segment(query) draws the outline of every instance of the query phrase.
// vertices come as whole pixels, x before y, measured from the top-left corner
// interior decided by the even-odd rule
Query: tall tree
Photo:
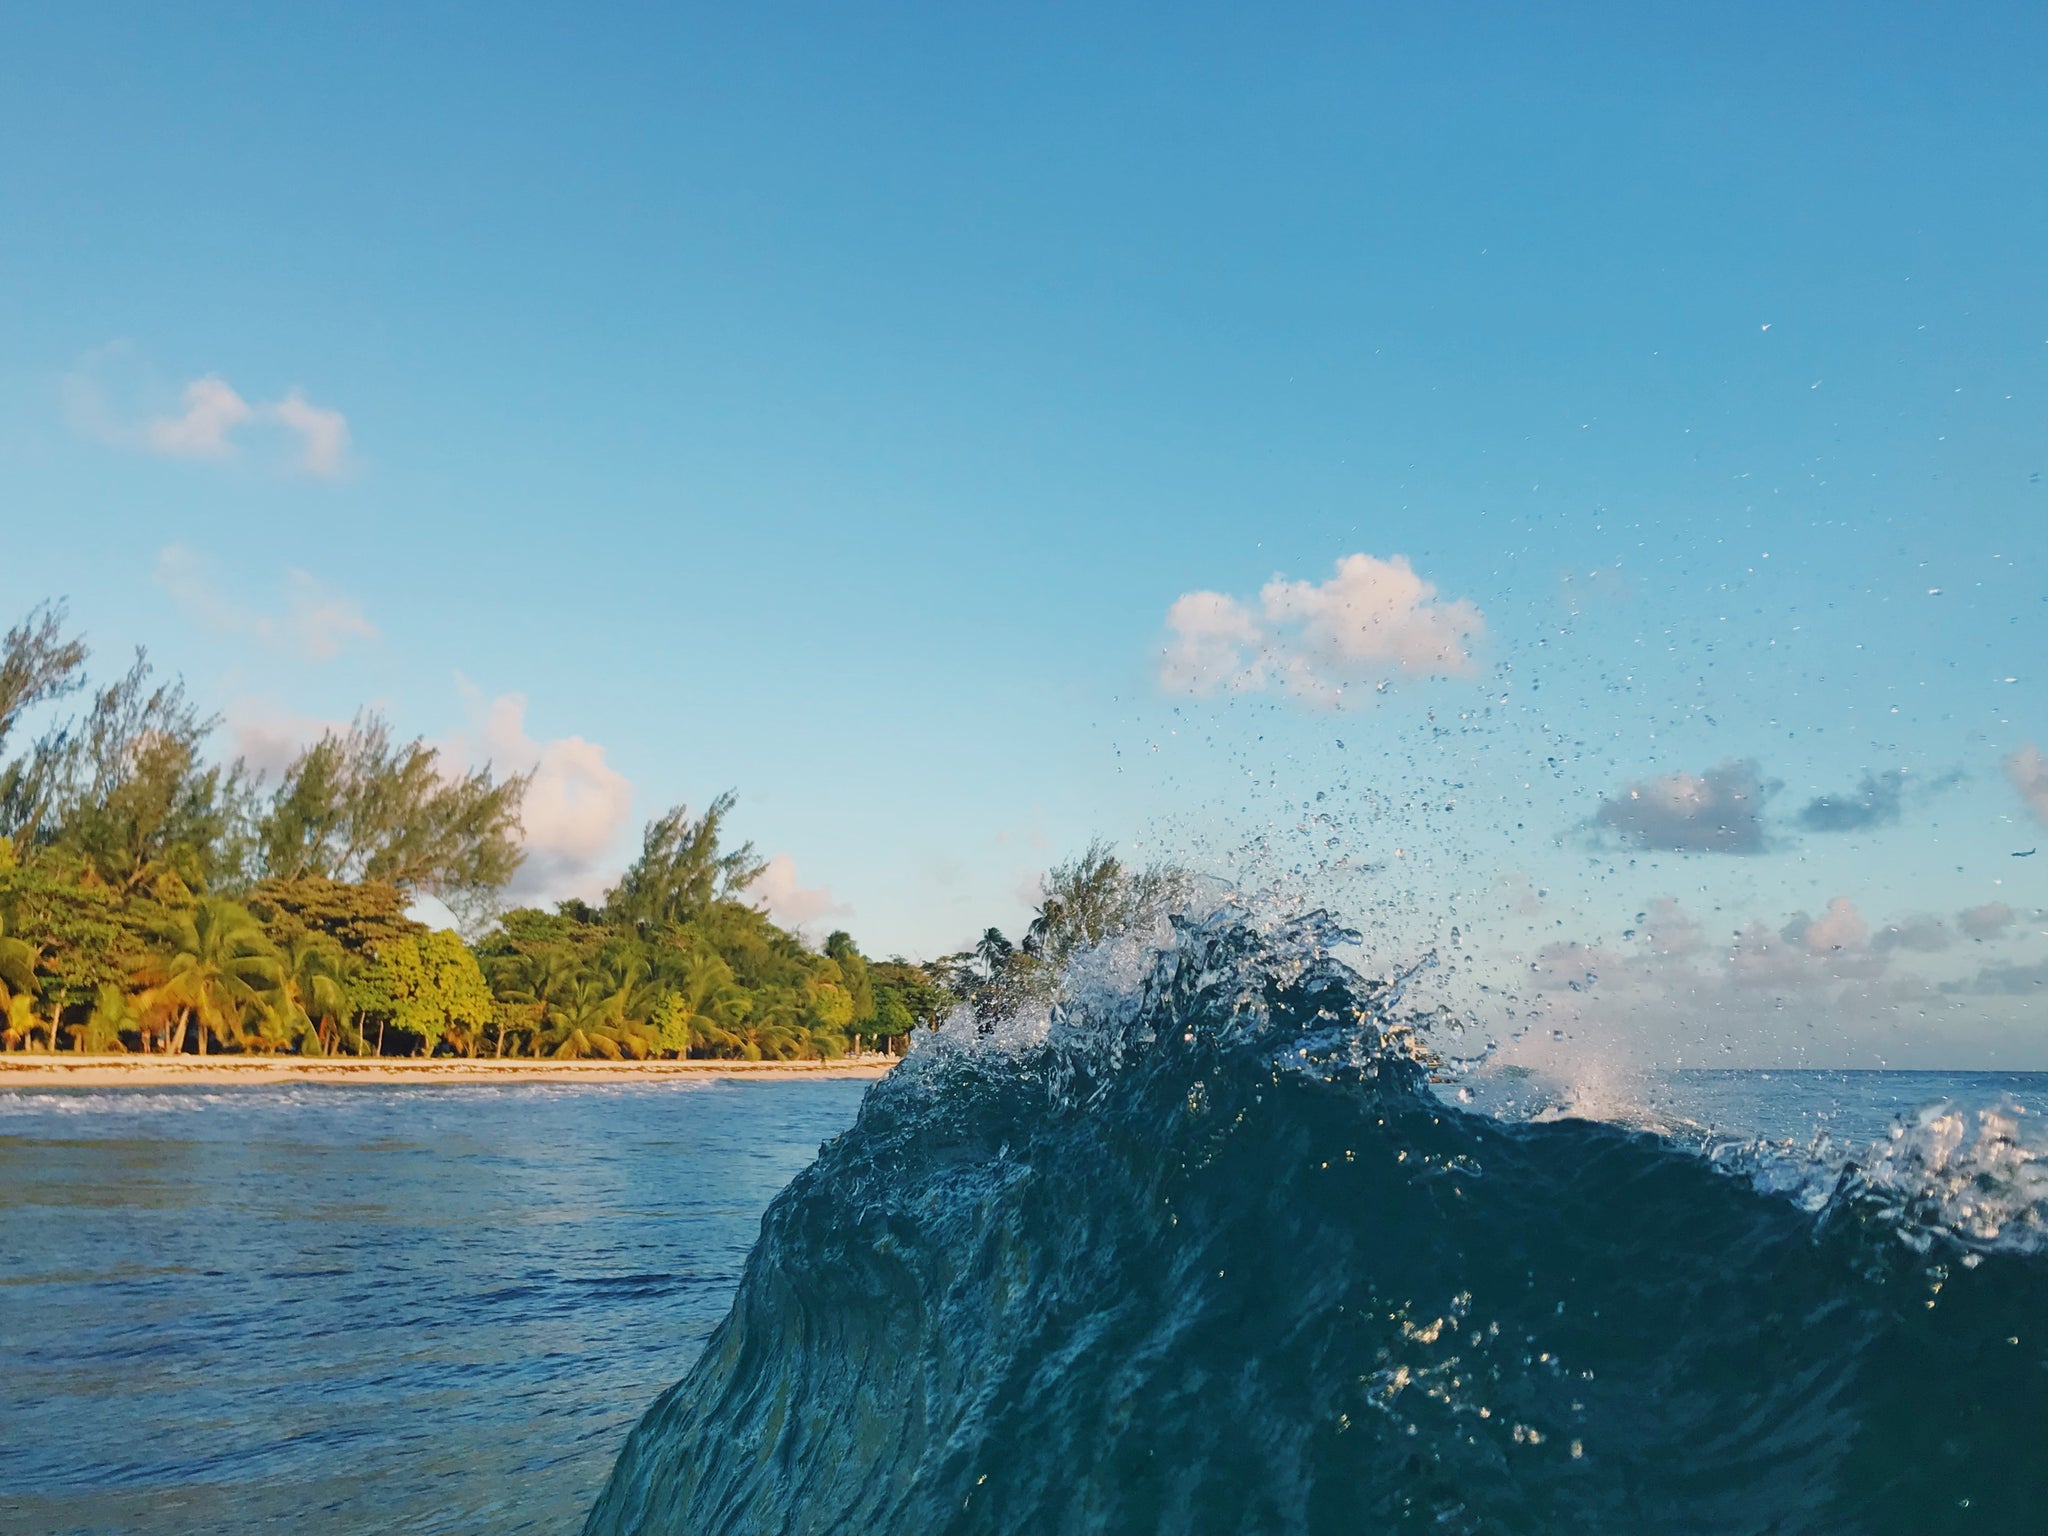
[[[14,857],[11,841],[0,837],[0,905],[11,933],[37,949],[40,1002],[56,1015],[89,1009],[103,984],[124,985],[160,946],[161,931],[169,920],[170,904],[157,900],[155,891],[122,896],[94,877],[87,863],[72,852],[45,849],[26,861]],[[163,881],[166,895],[177,894],[177,882]]]
[[[474,1055],[493,1016],[493,997],[475,956],[456,934],[440,929],[385,945],[362,985],[366,999],[397,1030],[419,1041],[418,1054],[432,1056],[445,1039],[461,1054]]]
[[[94,1054],[122,1050],[121,1037],[126,1032],[133,1031],[139,1034],[147,1028],[147,1021],[133,996],[124,987],[111,983],[102,983],[84,1020],[68,1027],[75,1051]]]
[[[835,930],[826,940],[825,955],[838,965],[844,985],[853,1003],[852,1024],[857,1027],[874,1020],[876,1005],[873,981],[867,959],[860,952],[851,935],[842,930]]]
[[[62,603],[46,603],[32,610],[26,618],[0,638],[0,748],[23,713],[37,705],[75,690],[83,684],[82,668],[90,653],[82,640],[65,636],[66,609]]]
[[[1012,958],[1015,947],[998,928],[990,926],[974,946],[973,953],[980,963],[984,978],[992,982],[999,980]]]
[[[169,870],[190,886],[203,889],[237,884],[247,862],[247,827],[254,791],[241,764],[209,765],[200,761],[200,748],[217,723],[189,703],[181,679],[157,682],[146,654],[139,649],[128,673],[96,694],[83,720],[61,727],[38,744],[40,794],[34,835],[82,854],[102,880],[122,891],[134,890]]]
[[[1134,871],[1117,859],[1108,843],[1097,840],[1073,860],[1053,867],[1043,879],[1041,902],[1022,942],[1023,951],[1057,971],[1073,954],[1151,918],[1187,897],[1190,883],[1185,871],[1157,865]]]
[[[644,929],[689,921],[718,900],[735,896],[755,880],[765,867],[749,841],[730,851],[721,847],[723,823],[737,802],[734,791],[720,794],[699,818],[691,819],[687,806],[679,805],[645,827],[642,853],[607,897],[606,912],[610,919]]]
[[[522,860],[519,811],[531,774],[495,780],[489,766],[469,772],[447,772],[437,750],[420,739],[394,745],[387,722],[375,712],[364,712],[344,730],[328,732],[291,763],[258,832],[266,876],[283,882],[313,877],[346,882],[381,881],[412,895],[432,894],[466,917],[482,913],[510,880]]]

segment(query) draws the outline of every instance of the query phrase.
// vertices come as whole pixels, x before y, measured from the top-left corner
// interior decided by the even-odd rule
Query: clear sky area
[[[16,6],[0,29],[0,594],[7,620],[60,596],[108,669],[140,643],[222,716],[219,747],[269,769],[364,704],[470,760],[535,769],[522,900],[599,892],[628,859],[647,818],[737,788],[736,830],[774,858],[761,897],[812,934],[846,926],[871,953],[934,956],[1027,918],[1038,872],[1096,838],[1353,915],[1375,968],[1437,952],[1445,992],[1509,1055],[1621,1043],[1685,1062],[2048,1066],[2048,845],[2048,535],[2048,11],[2036,5],[1360,6],[182,7]]]

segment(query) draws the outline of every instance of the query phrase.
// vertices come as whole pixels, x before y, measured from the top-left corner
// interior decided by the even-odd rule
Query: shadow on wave
[[[825,1533],[1595,1532],[1876,1536],[2041,1528],[2048,1501],[2048,1271],[2038,1254],[1974,1251],[1948,1235],[1901,1234],[1897,1202],[1867,1198],[1851,1172],[1817,1214],[1651,1135],[1585,1121],[1511,1126],[1447,1108],[1427,1087],[1428,1058],[1398,1021],[1400,984],[1364,980],[1328,954],[1347,935],[1318,916],[1265,926],[1228,913],[1178,928],[1140,985],[1068,1002],[1022,1046],[954,1039],[923,1050],[867,1096],[859,1120],[773,1203],[731,1313],[696,1366],[635,1429],[586,1525],[587,1536]]]

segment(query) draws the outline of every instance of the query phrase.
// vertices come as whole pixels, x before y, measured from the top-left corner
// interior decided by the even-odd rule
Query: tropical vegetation
[[[929,963],[867,957],[844,931],[814,946],[747,899],[763,867],[750,843],[728,844],[729,791],[695,814],[679,806],[646,826],[638,856],[601,901],[507,907],[504,897],[522,861],[520,813],[528,777],[452,766],[422,739],[399,743],[382,717],[369,711],[303,749],[273,786],[241,760],[211,761],[205,750],[218,726],[140,652],[116,680],[92,686],[87,644],[69,632],[62,604],[44,604],[0,638],[0,1050],[589,1058],[830,1058],[851,1052],[896,1051],[964,1003],[984,1017],[1045,990],[1072,953],[1157,907],[1173,888],[1172,875],[1127,871],[1102,844],[1049,874],[1039,914],[1016,945],[992,927],[972,950]],[[431,895],[459,918],[462,932],[428,926],[411,915]],[[47,727],[11,757],[8,742],[36,715]]]
[[[47,604],[0,639],[0,1049],[25,1050],[642,1058],[697,1056],[784,1058],[902,1047],[913,1029],[938,1020],[956,1001],[933,970],[900,960],[870,960],[844,932],[815,948],[746,901],[761,866],[750,845],[726,846],[729,793],[695,816],[679,806],[647,827],[640,855],[602,902],[505,909],[503,897],[521,863],[520,812],[526,777],[452,767],[424,740],[396,741],[385,719],[367,712],[304,749],[273,786],[241,761],[211,761],[204,751],[217,726],[141,654],[110,684],[88,683],[89,648],[68,630],[62,605]],[[430,927],[410,915],[430,895],[463,919],[466,934]],[[54,717],[33,742],[7,753],[25,718]]]

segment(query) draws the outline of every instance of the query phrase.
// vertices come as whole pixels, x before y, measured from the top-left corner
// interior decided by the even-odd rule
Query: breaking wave
[[[1267,922],[1230,909],[1176,925],[1154,949],[1098,951],[1059,1003],[985,1033],[964,1021],[917,1050],[770,1209],[731,1313],[695,1367],[634,1430],[586,1526],[587,1536],[824,1533],[1597,1532],[1873,1536],[2048,1528],[2048,1183],[2043,1146],[2018,1108],[1930,1110],[1873,1151],[1695,1143],[1589,1120],[1508,1123],[1452,1107],[1431,1086],[1434,1059],[1403,1015],[1403,977],[1365,978],[1332,953],[1357,938],[1320,914]]]

